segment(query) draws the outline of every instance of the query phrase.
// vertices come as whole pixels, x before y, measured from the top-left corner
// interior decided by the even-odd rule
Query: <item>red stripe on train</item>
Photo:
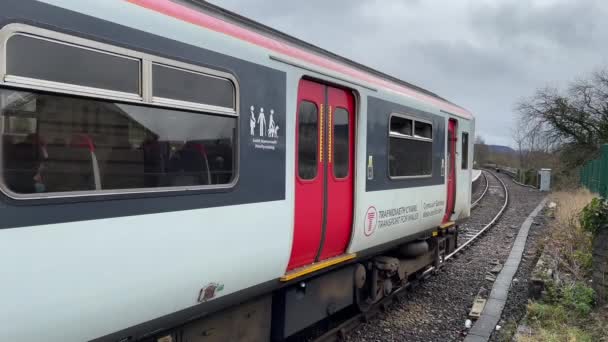
[[[289,45],[214,17],[168,0],[124,0],[134,4],[217,32],[222,33],[297,59],[309,63],[361,80],[396,91],[425,102],[435,104],[443,109],[467,118],[473,118],[469,112],[457,106],[405,87],[390,82],[328,59]]]

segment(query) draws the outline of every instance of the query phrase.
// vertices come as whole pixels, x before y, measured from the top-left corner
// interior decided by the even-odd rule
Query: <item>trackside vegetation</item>
[[[597,254],[598,239],[604,239],[608,232],[608,205],[605,200],[597,198],[586,189],[579,189],[574,191],[553,193],[551,199],[555,204],[546,213],[549,217],[548,235],[542,243],[542,259],[547,266],[540,274],[544,284],[544,289],[540,298],[528,301],[526,315],[518,330],[513,326],[505,330],[498,339],[504,341],[511,341],[515,333],[515,340],[527,342],[556,341],[608,341],[608,310],[603,299],[598,295],[606,293],[597,290],[598,276],[608,276],[605,272],[599,273],[598,268],[605,267],[600,258],[608,259]],[[608,250],[607,238],[602,245]]]

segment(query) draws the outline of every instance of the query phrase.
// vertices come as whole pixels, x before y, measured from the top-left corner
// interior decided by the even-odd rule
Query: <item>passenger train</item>
[[[456,248],[457,222],[470,215],[473,116],[466,110],[426,90],[364,66],[207,3],[193,0],[4,0],[0,2],[0,128],[1,132],[0,185],[0,338],[9,341],[282,341],[345,309],[365,310],[413,279]]]

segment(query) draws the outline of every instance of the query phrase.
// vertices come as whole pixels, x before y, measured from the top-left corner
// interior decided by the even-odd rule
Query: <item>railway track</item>
[[[484,185],[485,183],[484,189],[477,199],[473,201],[471,205],[471,209],[473,209],[476,207],[486,194],[488,190],[489,186],[488,180],[486,175],[486,171],[482,170],[482,176],[484,180]]]
[[[486,187],[481,196],[476,201],[472,203],[472,209],[480,203],[488,193],[492,195],[488,200],[488,202],[493,202],[486,205],[492,207],[498,204],[501,205],[497,214],[486,224],[480,224],[476,222],[471,222],[474,220],[469,220],[465,223],[459,226],[459,230],[458,245],[460,246],[453,254],[459,251],[459,249],[464,248],[471,242],[493,225],[497,219],[501,216],[508,203],[509,195],[505,184],[502,179],[501,179],[492,172],[483,170],[483,174],[486,178]]]
[[[464,232],[459,232],[459,236],[458,240],[459,246],[455,251],[445,257],[439,267],[458,255],[464,251],[498,221],[507,207],[509,202],[509,195],[507,187],[503,181],[491,171],[482,170],[486,183],[485,188],[481,195],[473,202],[476,206],[483,200],[498,199],[499,207],[497,212],[492,216],[490,221],[481,225],[472,225],[465,228]],[[362,323],[370,320],[381,312],[387,310],[389,305],[394,302],[409,289],[416,287],[422,282],[430,277],[433,273],[438,271],[434,266],[430,266],[426,270],[421,271],[417,280],[409,282],[406,286],[402,287],[373,306],[368,311],[363,313],[359,312],[337,324],[333,324],[334,326],[321,335],[314,338],[305,339],[298,339],[298,341],[331,342],[332,341],[344,341],[349,332],[354,330]],[[486,194],[492,195],[485,198]]]

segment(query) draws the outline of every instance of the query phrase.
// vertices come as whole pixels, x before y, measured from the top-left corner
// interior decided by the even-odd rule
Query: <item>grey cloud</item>
[[[521,1],[496,5],[481,5],[473,9],[472,23],[474,27],[478,28],[480,33],[493,35],[499,42],[517,45],[523,42],[530,41],[547,42],[551,44],[555,44],[561,48],[586,48],[593,47],[601,37],[606,37],[606,25],[601,24],[605,19],[608,12],[604,1],[578,1],[558,2],[554,4],[540,6],[528,1]]]
[[[263,0],[213,0],[216,4],[324,48],[431,90],[470,110],[476,115],[478,132],[490,143],[512,144],[510,129],[514,121],[513,105],[522,97],[530,95],[536,87],[542,87],[549,83],[559,85],[602,65],[608,66],[608,13],[608,3],[597,0],[568,1],[564,0],[481,0],[430,2],[415,0],[319,0],[303,1]]]
[[[427,41],[416,41],[407,45],[406,51],[410,51],[421,56],[419,58],[424,59],[440,72],[444,75],[464,79],[484,80],[489,81],[509,77],[521,71],[517,64],[510,60],[504,58],[500,51],[475,46],[467,41],[444,41],[431,40]]]

